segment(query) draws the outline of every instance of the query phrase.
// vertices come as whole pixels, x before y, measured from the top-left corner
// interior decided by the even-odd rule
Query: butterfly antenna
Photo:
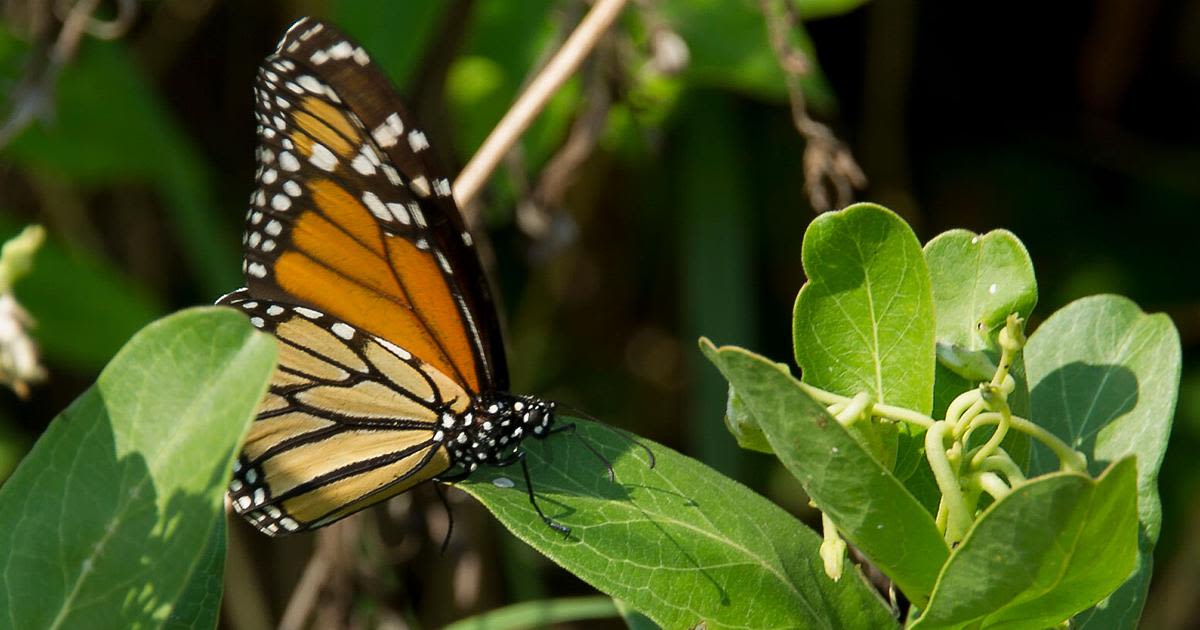
[[[555,521],[546,516],[536,501],[535,494],[533,490],[532,482],[524,452],[520,452],[519,459],[523,474],[525,479],[529,501],[539,516],[547,526],[556,531],[563,534],[564,538],[569,537],[571,530],[570,528]]]
[[[590,420],[619,438],[632,445],[639,447],[647,454],[649,462],[648,468],[653,469],[656,464],[656,457],[650,448],[641,442],[583,410],[569,405],[559,404],[558,407],[562,409],[566,414],[581,417]],[[589,446],[590,450],[607,463],[607,460],[598,454],[596,450]],[[573,432],[574,425],[565,425],[570,426]],[[609,467],[611,473],[612,469],[611,464]],[[586,440],[581,440],[586,444]]]
[[[446,554],[453,530],[453,513],[448,500],[440,484],[435,482],[433,485],[436,493],[445,509],[448,520],[448,525],[444,539],[441,545],[441,551],[442,555]]]

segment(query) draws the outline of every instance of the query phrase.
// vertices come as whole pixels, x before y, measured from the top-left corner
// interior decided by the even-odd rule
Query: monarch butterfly
[[[279,340],[279,364],[234,469],[228,492],[234,509],[262,532],[274,536],[322,527],[428,480],[451,481],[464,478],[481,465],[505,466],[519,462],[529,482],[521,441],[528,436],[543,438],[570,425],[555,426],[555,404],[534,397],[511,395],[498,320],[472,240],[457,209],[448,180],[436,174],[426,157],[430,142],[413,124],[387,79],[362,48],[326,24],[305,17],[292,26],[260,68],[256,79],[257,183],[246,219],[243,268],[246,286],[217,300],[246,312],[255,327],[273,333]],[[570,530],[543,515],[528,485],[529,499],[540,517],[559,532]]]

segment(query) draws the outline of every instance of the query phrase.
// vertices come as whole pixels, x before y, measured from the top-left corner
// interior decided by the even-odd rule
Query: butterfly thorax
[[[444,442],[454,467],[470,472],[480,465],[502,466],[513,463],[519,455],[521,442],[527,437],[543,438],[548,435],[555,420],[555,404],[532,396],[518,396],[506,393],[494,392],[479,395],[469,410],[457,417],[449,416],[444,419]]]

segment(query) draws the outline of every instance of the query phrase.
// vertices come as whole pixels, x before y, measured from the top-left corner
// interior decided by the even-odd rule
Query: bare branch
[[[799,80],[812,69],[808,56],[789,37],[800,21],[790,0],[759,0],[765,18],[771,45],[780,67],[784,71],[794,125],[806,142],[803,164],[806,190],[813,208],[822,212],[832,209],[827,184],[835,190],[837,208],[847,205],[853,200],[854,189],[864,187],[868,181],[849,149],[827,126],[812,119],[809,115]]]
[[[506,154],[542,110],[553,95],[578,67],[619,15],[628,0],[598,0],[560,49],[514,104],[460,173],[454,185],[456,199],[461,207],[471,202]]]
[[[121,0],[117,18],[111,22],[98,21],[93,15],[101,0],[79,0],[68,6],[61,1],[55,6],[62,18],[62,26],[46,59],[31,59],[21,84],[11,92],[11,109],[6,119],[0,125],[0,147],[7,145],[13,138],[50,109],[52,105],[54,89],[63,67],[73,59],[84,36],[90,33],[94,36],[109,39],[121,36],[133,22],[136,15],[137,4],[135,0]]]

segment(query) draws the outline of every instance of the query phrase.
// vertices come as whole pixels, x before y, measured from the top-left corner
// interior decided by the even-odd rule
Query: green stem
[[[1012,428],[1027,434],[1040,441],[1054,452],[1059,459],[1063,469],[1075,472],[1086,472],[1087,464],[1086,457],[1069,446],[1052,433],[1028,420],[1017,416],[1011,416],[1010,421]]]
[[[971,460],[971,468],[978,468],[984,460],[998,451],[1008,431],[1011,421],[1011,411],[1002,397],[991,402],[995,406],[1000,408],[997,412],[1000,417],[996,428],[991,437],[974,455]]]
[[[933,423],[926,433],[925,445],[927,458],[942,495],[942,499],[947,511],[945,540],[952,545],[962,540],[971,522],[970,513],[956,474],[949,460],[944,443],[950,425],[943,421]]]
[[[950,404],[947,409],[945,420],[953,426],[957,426],[964,412],[979,399],[979,391],[972,389],[957,396]]]
[[[860,392],[847,404],[835,416],[839,423],[845,426],[850,426],[860,419],[864,417],[865,413],[871,406],[871,400],[870,395],[866,392]]]
[[[954,421],[953,428],[953,436],[955,440],[961,440],[968,429],[975,419],[984,409],[985,403],[977,390],[973,390],[977,396],[968,408]]]
[[[981,472],[972,476],[974,485],[991,495],[994,499],[999,500],[1012,491],[1011,487],[1002,480],[996,473],[990,472]]]
[[[927,428],[935,422],[933,418],[915,411],[881,403],[871,405],[864,415],[875,416],[908,423]],[[834,394],[801,381],[800,386],[810,397],[828,407],[835,404],[849,405],[854,398]]]
[[[1009,484],[1014,486],[1027,480],[1023,472],[1020,468],[1011,458],[1007,452],[1002,449],[995,454],[983,460],[980,465],[980,470],[985,471],[993,471],[1001,473],[1008,479]]]

